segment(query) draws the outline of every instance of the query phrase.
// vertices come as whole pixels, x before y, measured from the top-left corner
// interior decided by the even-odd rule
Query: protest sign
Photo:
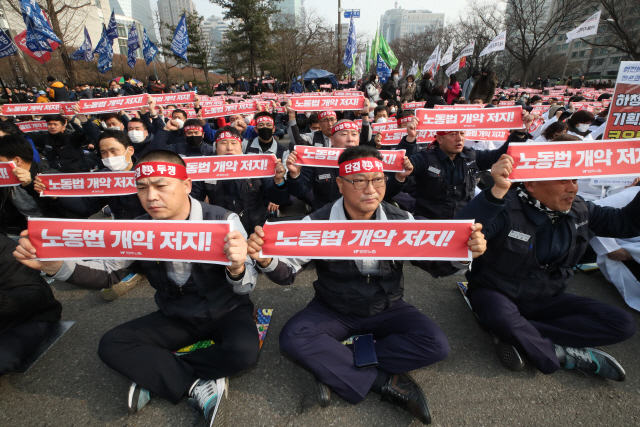
[[[306,96],[304,97],[297,97],[291,98],[291,108],[296,111],[310,111],[333,110],[362,110],[364,106],[365,97],[349,96],[332,96],[328,97],[318,96]]]
[[[423,130],[430,130],[449,131],[473,129],[477,130],[508,129],[520,129],[524,128],[522,116],[522,110],[520,106],[510,107],[490,109],[479,108],[475,109],[447,110],[421,109],[416,110],[416,116],[419,120],[418,129]]]
[[[613,96],[609,108],[606,128],[603,135],[604,139],[617,139],[640,138],[640,61],[622,61],[620,67]]]
[[[297,155],[296,165],[316,167],[326,167],[339,168],[338,159],[344,148],[332,148],[295,145],[295,151]],[[403,166],[405,150],[381,150],[379,151],[383,158],[384,172],[404,172]]]
[[[14,162],[2,162],[0,165],[0,187],[15,186],[21,184],[18,178],[12,172],[16,167]]]
[[[20,130],[25,133],[37,131],[45,131],[48,129],[47,126],[47,122],[43,120],[43,121],[17,122],[17,124]]]
[[[79,112],[81,114],[92,114],[118,111],[128,109],[135,109],[148,106],[148,94],[98,99],[82,99],[78,102]]]
[[[97,172],[93,173],[73,173],[51,174],[43,174],[39,175],[47,189],[40,194],[44,197],[69,197],[92,196],[106,196],[135,194],[137,192],[134,175],[134,172]]]
[[[51,102],[47,103],[19,104],[4,104],[2,107],[2,115],[4,116],[37,115],[55,115],[60,114],[60,109],[62,108],[65,115],[69,115],[71,116],[75,114],[72,108],[75,103],[71,102]]]

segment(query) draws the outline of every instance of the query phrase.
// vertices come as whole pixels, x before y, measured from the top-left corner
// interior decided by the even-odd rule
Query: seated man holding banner
[[[177,404],[185,394],[204,414],[207,425],[211,425],[226,392],[226,377],[239,373],[256,362],[259,350],[258,334],[253,318],[253,305],[248,295],[255,285],[257,275],[252,261],[247,256],[246,233],[237,215],[222,208],[202,203],[190,197],[191,185],[184,162],[179,155],[166,151],[155,151],[142,156],[135,168],[138,197],[148,213],[136,219],[176,221],[176,226],[162,224],[163,230],[178,230],[180,222],[233,221],[231,230],[217,246],[231,265],[183,261],[163,261],[120,259],[101,259],[90,261],[40,261],[31,240],[39,238],[25,232],[13,256],[28,267],[43,271],[56,279],[87,288],[102,288],[121,280],[134,262],[156,290],[155,299],[160,310],[125,323],[106,333],[101,340],[98,353],[105,364],[133,381],[129,391],[128,405],[130,413],[135,413],[147,404],[154,394]],[[177,232],[171,239],[164,237],[164,247],[169,242],[170,248],[189,249],[188,233]],[[215,345],[178,356],[174,352],[186,346],[205,339],[214,341]],[[156,230],[156,250],[162,250],[160,230]]]
[[[316,388],[321,406],[327,406],[332,390],[351,403],[359,403],[372,390],[387,400],[405,409],[426,425],[431,419],[426,399],[420,387],[407,373],[443,360],[449,352],[448,340],[442,330],[418,309],[403,300],[403,262],[363,256],[354,261],[353,246],[349,250],[350,256],[335,256],[339,246],[347,248],[349,239],[338,236],[339,232],[331,231],[332,237],[326,236],[329,247],[315,256],[318,279],[314,284],[316,296],[308,306],[289,320],[280,333],[280,348],[313,372],[317,379]],[[369,228],[384,227],[388,220],[412,222],[413,218],[410,214],[382,201],[387,177],[383,174],[381,153],[369,146],[355,146],[347,149],[339,156],[340,174],[336,182],[343,197],[306,217],[302,221],[316,221],[319,226],[323,221],[342,222],[353,220],[374,220]],[[310,262],[309,258],[280,258],[260,257],[266,241],[275,241],[275,233],[269,234],[269,222],[264,229],[258,227],[249,240],[248,251],[268,278],[281,285],[291,285],[304,265]],[[478,256],[485,251],[485,241],[480,231],[483,226],[469,222],[460,225],[457,244],[467,259]],[[377,363],[358,363],[359,352],[356,344],[354,364],[354,352],[340,342],[356,334],[373,334],[369,356],[377,357]],[[374,243],[388,235],[390,243],[397,234],[401,240],[403,233],[379,229],[372,235]],[[450,274],[468,267],[457,261],[435,261],[449,266]],[[415,258],[416,249],[412,245],[421,245],[424,229],[416,242],[407,246]],[[310,245],[301,241],[299,246],[288,248],[298,254]],[[355,225],[345,226],[348,234]],[[340,258],[327,261],[326,257]],[[283,232],[277,232],[280,241]]]
[[[598,206],[577,196],[578,187],[576,179],[528,181],[512,187],[509,177],[515,170],[513,158],[505,153],[491,169],[495,185],[479,194],[458,213],[455,219],[472,218],[483,224],[488,242],[487,252],[475,261],[472,269],[467,273],[468,285],[467,297],[481,324],[502,341],[498,345],[498,352],[503,364],[516,372],[525,366],[518,352],[523,352],[533,366],[546,375],[563,368],[587,371],[612,380],[623,381],[626,375],[621,365],[607,353],[592,347],[618,343],[630,338],[636,332],[633,317],[623,309],[588,298],[564,292],[573,277],[572,269],[584,254],[593,236],[626,238],[640,235],[640,196],[636,195],[628,205],[621,209]]]

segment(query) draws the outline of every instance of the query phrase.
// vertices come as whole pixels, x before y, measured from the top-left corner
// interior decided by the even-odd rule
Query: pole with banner
[[[621,139],[640,138],[640,92],[640,61],[622,61],[620,66],[614,92],[609,109],[605,130],[603,136],[604,139]]]

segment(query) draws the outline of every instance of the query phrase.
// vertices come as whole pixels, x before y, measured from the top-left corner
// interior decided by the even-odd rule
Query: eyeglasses
[[[388,177],[384,176],[385,177],[380,177],[369,180],[362,179],[350,180],[343,177],[339,177],[343,180],[348,182],[352,184],[356,190],[362,190],[368,187],[371,182],[374,188],[380,188],[386,186],[386,184]]]
[[[320,123],[327,123],[334,124],[337,120],[335,118],[332,118],[328,119],[324,119],[320,120]]]

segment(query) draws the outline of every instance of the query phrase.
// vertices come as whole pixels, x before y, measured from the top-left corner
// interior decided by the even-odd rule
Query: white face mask
[[[377,79],[376,77],[375,82],[378,83],[379,81],[378,77]]]
[[[120,127],[116,126],[110,126],[106,128],[109,130],[121,130]]]
[[[178,125],[178,129],[181,129],[184,125],[184,121],[180,119],[173,119],[177,124]]]
[[[144,131],[134,130],[128,132],[128,135],[132,142],[134,142],[138,143],[144,141],[145,137],[144,135]]]
[[[102,159],[103,164],[108,168],[113,171],[122,171],[126,169],[126,167],[132,162],[127,162],[125,159],[126,155],[121,156],[111,157]]]
[[[372,110],[368,115],[370,120],[374,118],[374,113]]]
[[[390,110],[392,114],[396,113],[397,109],[396,111],[396,108],[391,108]]]
[[[578,131],[582,132],[586,132],[589,128],[590,124],[586,123],[582,124],[579,124],[575,126]]]
[[[388,120],[384,117],[381,117],[376,120],[376,123],[386,123],[387,121]]]
[[[253,118],[253,115],[247,115],[249,116],[245,116],[244,119],[245,124],[249,125]]]

